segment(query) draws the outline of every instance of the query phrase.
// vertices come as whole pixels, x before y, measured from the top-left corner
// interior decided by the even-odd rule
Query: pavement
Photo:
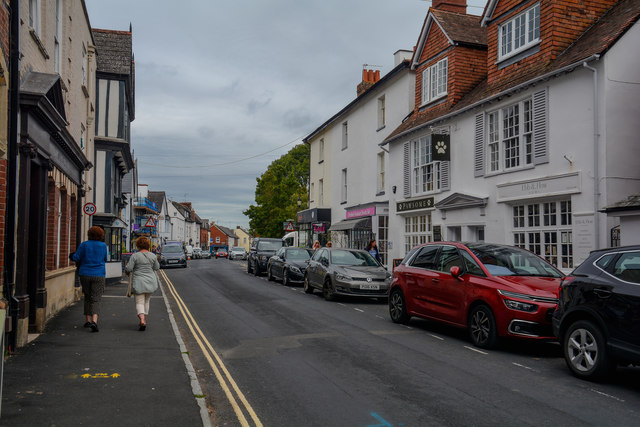
[[[152,296],[146,331],[139,331],[134,299],[125,297],[127,283],[123,281],[106,287],[102,301],[98,332],[91,332],[90,328],[84,328],[83,302],[79,301],[61,311],[46,324],[45,331],[28,344],[14,352],[5,360],[0,413],[0,426],[76,426],[80,425],[107,426],[119,425],[124,426],[210,426],[206,404],[168,303],[161,289]]]

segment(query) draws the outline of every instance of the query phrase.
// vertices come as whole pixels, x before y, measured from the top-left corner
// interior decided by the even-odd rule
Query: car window
[[[604,270],[607,270],[611,262],[617,255],[616,253],[610,253],[605,255],[598,259],[595,263],[598,267]]]
[[[258,243],[257,250],[262,251],[268,250],[275,251],[282,247],[284,242],[280,241],[261,241],[259,242]]]
[[[456,267],[462,268],[462,261],[457,248],[452,246],[443,246],[438,257],[438,260],[436,264],[436,269],[439,271],[449,273],[451,267],[458,266]]]
[[[331,252],[331,262],[336,265],[357,266],[377,266],[378,264],[376,260],[367,252],[363,252],[346,250],[335,250]]]
[[[289,249],[286,253],[287,259],[296,260],[306,260],[310,259],[310,251],[309,251],[305,249]]]
[[[328,262],[329,260],[329,258],[328,251],[324,250],[320,250],[320,258],[319,258],[321,262]]]
[[[411,262],[411,266],[416,267],[428,269],[435,269],[435,260],[439,245],[429,245],[421,248],[420,252],[417,254]]]
[[[284,248],[282,248],[276,252],[276,256],[281,257],[279,258],[283,258],[285,254],[285,252]]]
[[[318,250],[313,254],[312,259],[314,261],[320,262],[322,254],[326,251],[323,250]]]
[[[171,246],[166,246],[162,249],[162,253],[164,254],[168,254],[173,253],[173,254],[184,253],[184,252],[181,246],[175,245],[169,245]]]
[[[466,272],[472,275],[486,277],[485,273],[469,253],[463,250],[461,252],[465,269]]]
[[[563,277],[562,273],[550,264],[538,256],[530,252],[520,248],[500,245],[476,244],[468,244],[469,248],[485,267],[492,276],[508,276],[512,275],[521,276],[552,277]]]
[[[620,279],[626,281],[634,283],[640,283],[640,252],[630,252],[626,253],[623,253],[617,261],[615,265],[613,274]]]

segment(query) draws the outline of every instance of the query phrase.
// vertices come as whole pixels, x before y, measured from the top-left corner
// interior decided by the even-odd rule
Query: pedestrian
[[[376,260],[379,264],[383,264],[382,263],[377,246],[377,243],[375,239],[369,242],[365,248]]]
[[[314,251],[320,248],[320,244],[318,240],[315,240],[315,241],[312,248]]]
[[[149,311],[149,304],[152,293],[158,289],[159,280],[155,271],[160,269],[158,260],[156,256],[149,252],[151,242],[147,237],[141,236],[136,241],[136,245],[138,252],[134,253],[129,260],[125,268],[126,274],[132,274],[132,292],[134,296],[137,313],[139,320],[138,329],[143,332],[146,328],[147,322],[147,318]]]
[[[108,249],[104,239],[104,230],[98,226],[92,226],[88,231],[88,240],[81,243],[75,252],[71,255],[71,259],[76,263],[84,297],[84,308],[85,322],[84,327],[90,327],[92,332],[99,332],[98,321],[101,299],[105,286],[106,268],[105,266],[108,259]]]
[[[327,248],[331,248],[332,246],[332,242],[330,241],[328,241],[326,245]]]

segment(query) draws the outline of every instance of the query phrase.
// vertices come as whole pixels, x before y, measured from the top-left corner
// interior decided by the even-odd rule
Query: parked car
[[[187,257],[187,259],[193,259],[193,246],[189,245],[186,245],[184,248],[185,253]]]
[[[304,274],[310,259],[314,252],[310,249],[291,247],[283,247],[278,250],[274,256],[270,257],[267,267],[267,274],[268,280],[282,280],[282,284],[286,286],[292,283],[302,283],[304,280]]]
[[[193,249],[193,259],[201,259],[202,257],[202,252],[203,252],[201,248],[197,247],[196,247],[194,248]]]
[[[181,245],[169,245],[165,244],[162,248],[159,261],[161,268],[174,267],[180,267],[187,268],[187,258],[185,253]]]
[[[201,254],[201,258],[204,259],[211,259],[212,257],[211,252],[208,250],[202,250]]]
[[[247,255],[245,249],[242,247],[232,247],[230,251],[229,252],[229,259],[232,260],[239,259],[243,260],[246,259]]]
[[[261,272],[266,271],[268,260],[272,256],[281,248],[285,245],[282,239],[272,238],[266,238],[258,237],[253,240],[247,259],[247,272],[258,276]]]
[[[435,320],[468,329],[472,344],[482,348],[491,348],[497,346],[500,336],[536,340],[554,340],[551,319],[557,304],[558,290],[563,273],[540,257],[524,249],[505,245],[481,243],[438,242],[425,244],[413,249],[395,269],[389,296],[389,308],[391,320],[396,323],[407,323],[412,316]]]
[[[559,304],[553,316],[554,331],[559,338],[567,365],[575,376],[585,379],[602,379],[612,372],[618,364],[640,364],[640,246],[628,246],[593,251],[586,260],[569,275],[563,279],[559,294]]]
[[[226,258],[228,255],[227,250],[223,248],[219,248],[215,253],[215,258]]]
[[[329,301],[335,300],[338,295],[375,297],[386,299],[391,280],[391,274],[374,259],[367,251],[354,249],[322,248],[315,251],[306,270],[304,278],[304,292],[313,293],[315,289],[321,290],[325,299]]]

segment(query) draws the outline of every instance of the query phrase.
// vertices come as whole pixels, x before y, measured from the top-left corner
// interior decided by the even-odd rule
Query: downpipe
[[[591,71],[593,76],[593,155],[593,173],[594,177],[593,202],[594,215],[595,241],[595,249],[601,249],[600,236],[600,228],[599,201],[600,194],[599,189],[600,182],[599,165],[599,125],[598,108],[599,102],[598,79],[598,71],[596,68],[589,66],[587,61],[582,63],[584,68]],[[594,60],[599,60],[600,55],[594,55]]]

